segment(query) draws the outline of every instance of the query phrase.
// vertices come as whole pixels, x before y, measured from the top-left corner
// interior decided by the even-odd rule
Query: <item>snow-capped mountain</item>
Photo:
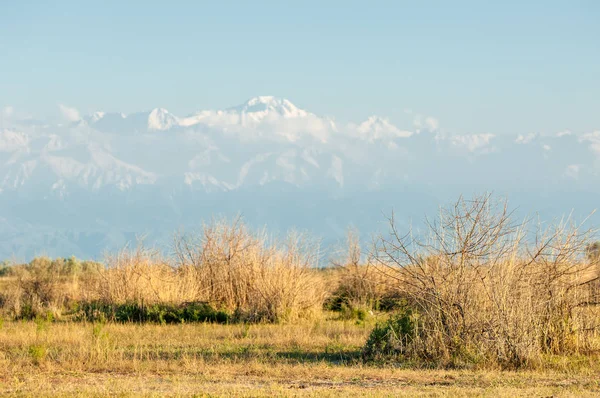
[[[600,202],[600,132],[550,132],[522,135],[495,135],[484,132],[465,134],[444,131],[433,118],[419,118],[409,127],[398,127],[385,117],[374,116],[345,125],[295,106],[290,100],[260,95],[234,107],[218,110],[200,110],[188,116],[177,116],[163,108],[131,114],[96,112],[80,117],[77,111],[69,112],[69,123],[57,124],[6,119],[0,133],[0,259],[14,255],[24,257],[43,252],[55,255],[94,256],[144,234],[153,242],[167,242],[171,233],[181,226],[195,227],[212,216],[242,213],[251,223],[277,229],[295,227],[312,231],[328,240],[341,236],[346,226],[352,223],[366,232],[377,230],[382,212],[394,210],[406,220],[417,220],[440,204],[453,200],[457,195],[492,190],[507,196],[524,209],[558,217],[574,208],[584,213]]]
[[[293,118],[306,117],[312,114],[297,107],[288,100],[271,96],[260,96],[249,99],[246,103],[229,109],[230,112],[235,112],[245,116],[244,118],[251,120],[254,122],[259,122],[266,118],[275,115],[285,118]]]
[[[148,120],[148,125],[147,123],[148,130],[167,130],[171,128],[179,125],[178,118],[169,113],[169,111],[163,108],[156,108],[149,113]]]
[[[316,115],[314,115],[297,107],[288,100],[271,96],[259,96],[250,99],[243,104],[223,110],[211,111],[199,111],[181,120],[182,126],[190,126],[200,123],[213,124],[218,120],[224,125],[241,125],[247,127],[254,127],[267,119],[269,120],[278,119],[288,119],[303,118]]]
[[[372,116],[355,127],[360,137],[367,141],[372,142],[377,140],[399,138],[407,138],[414,134],[412,131],[404,131],[395,126],[386,118],[378,116]]]
[[[202,110],[180,120],[180,127],[202,126],[219,129],[224,132],[239,135],[243,140],[254,139],[280,139],[286,141],[296,141],[308,137],[324,142],[336,128],[334,121],[328,118],[321,117],[297,107],[288,100],[271,96],[259,96],[250,99],[241,105],[222,110]]]
[[[179,126],[179,119],[164,108],[156,108],[148,112],[141,112],[128,115],[121,113],[108,113],[100,111],[95,112],[85,117],[81,120],[74,122],[79,126],[88,126],[98,131],[110,133],[122,133],[126,134],[141,133],[158,130],[162,131]]]

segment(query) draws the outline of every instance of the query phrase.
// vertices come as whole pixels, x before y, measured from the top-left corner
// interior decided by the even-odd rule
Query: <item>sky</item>
[[[217,109],[234,106],[256,95],[273,95],[287,98],[301,108],[342,121],[359,121],[373,114],[383,115],[402,127],[411,120],[408,110],[435,117],[445,130],[461,133],[518,133],[570,131],[587,132],[600,128],[600,2],[592,0],[486,2],[482,1],[247,1],[59,1],[0,0],[0,107],[12,106],[21,112],[44,118],[57,117],[60,103],[69,105],[85,114],[98,110],[132,112],[164,107],[180,117],[200,109]]]

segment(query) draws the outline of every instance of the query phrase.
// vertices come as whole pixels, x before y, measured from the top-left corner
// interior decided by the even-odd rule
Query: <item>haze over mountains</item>
[[[577,132],[563,131],[538,132],[525,135],[464,134],[445,131],[434,118],[414,115],[413,126],[399,128],[386,118],[377,116],[345,125],[299,108],[286,99],[260,95],[236,107],[220,110],[202,110],[183,117],[161,108],[130,114],[97,112],[81,116],[75,109],[61,107],[68,122],[59,125],[17,116],[12,108],[4,108],[0,137],[0,258],[27,259],[37,254],[98,258],[104,250],[114,250],[144,234],[147,242],[166,248],[173,232],[180,228],[194,229],[213,216],[242,214],[252,226],[265,226],[274,233],[292,228],[307,230],[329,243],[341,238],[347,225],[359,227],[364,235],[384,228],[385,216],[394,209],[399,222],[405,226],[435,212],[438,205],[453,201],[459,195],[492,190],[507,197],[521,214],[539,211],[544,219],[563,216],[574,209],[576,218],[585,216],[600,203],[600,131]]]

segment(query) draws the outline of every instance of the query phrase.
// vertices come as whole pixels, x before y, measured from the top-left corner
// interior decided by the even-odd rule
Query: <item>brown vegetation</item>
[[[585,231],[575,225],[564,222],[556,226],[530,228],[530,222],[514,222],[505,204],[494,203],[488,195],[471,200],[460,199],[453,207],[442,210],[438,219],[429,225],[429,235],[424,238],[415,237],[411,232],[403,233],[397,230],[392,216],[390,234],[379,236],[373,261],[387,268],[408,301],[409,311],[403,320],[405,328],[392,351],[404,357],[454,365],[478,362],[515,366],[534,363],[544,354],[566,355],[589,352],[598,348],[599,316],[598,300],[589,285],[598,277],[597,257],[585,256],[591,232]]]
[[[324,283],[315,270],[318,248],[309,244],[301,235],[292,235],[283,243],[269,243],[264,235],[252,233],[239,219],[232,223],[216,222],[205,226],[201,234],[192,236],[177,235],[175,239],[174,249],[175,255],[171,258],[163,256],[156,251],[139,246],[135,249],[125,249],[114,255],[107,256],[104,267],[86,267],[82,270],[65,267],[62,259],[52,261],[46,258],[37,258],[28,264],[12,267],[7,288],[1,301],[5,310],[15,317],[33,318],[51,313],[53,317],[59,317],[71,309],[94,303],[94,308],[113,308],[120,305],[137,306],[142,311],[149,306],[160,305],[180,307],[190,303],[205,303],[232,316],[234,320],[255,322],[260,321],[277,322],[312,316],[321,310],[326,293]]]
[[[544,228],[525,222],[515,223],[505,205],[494,203],[488,195],[469,201],[460,199],[455,206],[441,211],[439,219],[429,224],[429,234],[424,237],[398,231],[391,217],[390,234],[380,236],[366,256],[360,246],[357,232],[349,232],[347,252],[328,270],[317,269],[318,247],[297,234],[282,242],[269,239],[265,234],[251,231],[238,219],[231,223],[215,222],[204,226],[199,234],[176,234],[171,257],[140,246],[106,257],[104,265],[74,260],[37,258],[30,263],[6,268],[0,281],[0,310],[7,319],[16,318],[97,321],[177,323],[197,322],[288,323],[300,324],[323,317],[323,310],[339,311],[336,317],[364,325],[385,310],[392,316],[374,328],[362,352],[364,359],[443,367],[539,367],[551,356],[592,355],[599,347],[598,249],[590,243],[590,232],[567,223]],[[45,354],[34,347],[32,353]]]
[[[238,219],[231,224],[224,222],[217,222],[204,226],[202,234],[195,236],[176,236],[174,245],[176,266],[180,269],[192,270],[195,274],[199,289],[199,298],[231,312],[246,320],[266,320],[271,321],[286,320],[309,315],[321,309],[325,294],[325,288],[322,281],[314,271],[317,264],[318,246],[310,245],[306,238],[300,235],[291,234],[284,243],[269,243],[265,234],[254,234]]]

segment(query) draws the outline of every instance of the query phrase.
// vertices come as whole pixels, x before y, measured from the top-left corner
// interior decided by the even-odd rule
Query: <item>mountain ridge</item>
[[[341,124],[332,119],[301,109],[285,98],[258,95],[237,106],[219,110],[203,110],[182,118],[161,107],[131,114],[94,112],[67,123],[28,123],[9,119],[0,130],[0,238],[0,257],[23,254],[55,246],[57,254],[78,247],[76,236],[103,236],[102,241],[123,244],[128,237],[150,230],[162,237],[184,224],[209,218],[215,214],[231,215],[244,210],[255,223],[291,227],[302,225],[328,239],[337,237],[346,224],[363,224],[365,232],[374,231],[383,206],[389,211],[395,201],[416,210],[433,199],[440,204],[453,200],[457,194],[494,190],[504,194],[538,198],[547,202],[550,194],[584,203],[587,210],[600,196],[600,131],[494,135],[486,132],[466,134],[449,133],[433,119],[426,122],[420,116],[412,126],[399,127],[383,116],[372,116],[356,123]],[[81,220],[65,230],[52,213]],[[285,214],[286,205],[297,209],[298,214]],[[28,240],[17,231],[41,238]],[[409,195],[411,203],[393,195]],[[81,247],[79,254],[97,255]]]

